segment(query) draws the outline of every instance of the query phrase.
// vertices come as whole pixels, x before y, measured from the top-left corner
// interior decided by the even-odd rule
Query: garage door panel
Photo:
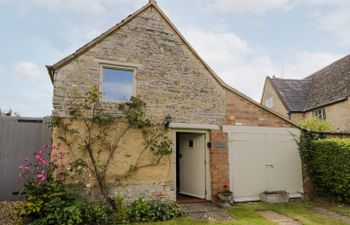
[[[294,140],[290,138],[290,135],[266,135],[266,139],[269,147],[267,152],[268,160],[269,164],[273,164],[273,167],[268,166],[267,179],[267,191],[275,191],[284,190],[290,193],[296,193],[300,191],[299,184],[298,180],[301,179],[299,175],[301,172],[301,166],[298,153],[296,144]]]
[[[303,191],[302,187],[301,162],[299,154],[295,140],[296,136],[300,133],[298,129],[282,128],[248,127],[246,126],[225,126],[223,130],[229,133],[230,141],[229,150],[230,148],[230,178],[232,191],[234,192],[235,200],[259,200],[259,193],[266,191],[278,191],[285,190],[294,196]]]
[[[244,197],[252,197],[253,192],[256,198],[260,192],[261,188],[264,188],[266,184],[265,168],[261,168],[261,162],[265,160],[265,149],[258,144],[264,140],[264,135],[259,135],[239,134],[235,134],[233,140],[230,144],[230,150],[231,172],[231,186],[232,190],[237,196]]]

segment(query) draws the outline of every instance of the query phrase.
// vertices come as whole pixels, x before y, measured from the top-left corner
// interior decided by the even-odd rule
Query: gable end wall
[[[225,121],[226,104],[225,99],[225,91],[203,64],[193,53],[158,12],[152,5],[122,27],[59,70],[54,83],[53,115],[66,116],[71,101],[79,101],[73,97],[75,92],[82,94],[86,93],[93,85],[101,85],[100,70],[101,62],[109,62],[116,65],[120,64],[136,67],[136,92],[146,103],[148,116],[158,122],[162,122],[165,116],[169,114],[173,117],[173,122],[179,123],[212,124],[222,125]],[[118,103],[105,102],[103,107],[113,113],[117,113]]]

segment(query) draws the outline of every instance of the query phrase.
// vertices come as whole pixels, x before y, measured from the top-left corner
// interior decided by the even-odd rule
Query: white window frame
[[[320,108],[313,111],[313,116],[316,118],[318,118],[322,120],[326,120],[327,116],[326,118],[326,111],[325,107],[321,108]]]
[[[265,106],[269,108],[272,108],[274,106],[273,101],[273,97],[272,96],[268,98],[265,100]]]
[[[118,100],[108,99],[104,99],[103,89],[104,75],[104,69],[124,70],[125,70],[133,73],[132,86],[132,95],[130,96],[135,96],[137,95],[136,86],[136,80],[137,68],[133,67],[134,66],[129,66],[114,64],[108,64],[102,63],[104,64],[100,64],[100,83],[99,88],[102,94],[101,96],[101,100],[102,102],[119,103],[123,103],[131,101],[129,100],[131,99],[125,100]]]

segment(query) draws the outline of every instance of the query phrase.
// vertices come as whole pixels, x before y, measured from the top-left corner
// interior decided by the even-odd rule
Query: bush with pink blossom
[[[20,194],[26,199],[19,209],[19,215],[33,219],[30,224],[36,225],[53,224],[80,224],[88,222],[103,222],[107,220],[107,209],[104,205],[98,204],[87,204],[79,193],[82,193],[83,184],[73,184],[66,182],[74,167],[74,162],[69,162],[64,158],[68,155],[60,150],[60,143],[50,146],[44,146],[33,154],[33,158],[24,158],[24,164],[19,167],[20,174],[17,180],[17,183],[23,182],[24,187]],[[100,216],[96,219],[94,215]],[[87,209],[89,209],[87,214]]]

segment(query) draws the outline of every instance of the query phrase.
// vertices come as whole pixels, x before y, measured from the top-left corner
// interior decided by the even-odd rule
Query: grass
[[[272,210],[289,217],[299,221],[300,222],[305,225],[346,225],[346,223],[321,215],[313,211],[313,208],[317,206],[322,207],[324,206],[314,203],[295,203],[275,204],[253,203],[248,203],[246,204],[237,204],[232,207],[227,209],[227,212],[232,215],[235,219],[235,221],[225,222],[205,222],[195,221],[190,218],[186,217],[164,222],[152,223],[148,223],[151,225],[201,225],[205,224],[216,225],[248,225],[252,224],[257,225],[270,225],[274,224],[257,214],[256,211],[263,210]],[[328,209],[336,211],[345,214],[350,215],[350,207],[345,206],[341,207],[329,206]]]
[[[345,215],[350,216],[350,205],[347,205],[335,202],[332,202],[328,200],[322,199],[318,199],[314,201],[314,205],[316,206],[325,208],[338,213]]]

